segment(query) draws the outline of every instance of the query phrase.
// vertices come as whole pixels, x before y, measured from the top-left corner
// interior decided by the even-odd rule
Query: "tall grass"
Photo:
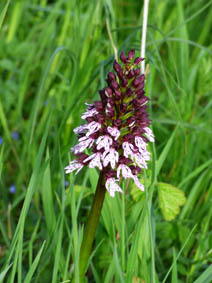
[[[84,109],[84,102],[98,100],[98,89],[104,86],[105,73],[112,68],[113,51],[106,27],[107,18],[114,42],[120,51],[135,48],[139,54],[140,46],[142,15],[142,1],[49,1],[7,1],[0,2],[0,189],[0,282],[56,282],[70,282],[74,278],[78,283],[79,273],[79,253],[84,229],[98,178],[98,172],[93,169],[82,171],[79,176],[71,175],[67,178],[63,169],[69,158],[69,148],[76,142],[72,131],[80,122],[80,115]],[[125,185],[125,195],[111,199],[107,194],[96,235],[95,247],[91,256],[87,274],[88,282],[194,282],[212,282],[212,276],[212,230],[211,139],[212,103],[211,96],[212,58],[211,37],[212,15],[212,1],[185,1],[151,0],[149,10],[146,59],[150,71],[147,80],[146,91],[152,102],[149,110],[157,143],[152,147],[152,162],[149,170],[143,177],[147,189],[143,195],[131,183]],[[184,190],[187,200],[176,220],[165,221],[159,207],[158,193],[161,182]],[[12,194],[11,185],[15,185],[16,192]]]

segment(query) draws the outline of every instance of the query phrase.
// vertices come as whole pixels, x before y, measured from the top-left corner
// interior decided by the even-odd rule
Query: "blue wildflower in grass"
[[[75,154],[76,158],[65,168],[65,172],[69,173],[76,170],[76,174],[86,165],[91,168],[96,167],[104,173],[104,180],[105,186],[111,197],[114,197],[116,191],[123,193],[120,186],[121,176],[125,179],[129,178],[133,180],[137,186],[143,191],[145,187],[139,181],[138,176],[143,169],[147,169],[147,163],[150,159],[150,154],[147,148],[148,142],[154,142],[154,135],[149,127],[150,121],[147,111],[147,104],[149,99],[145,96],[144,86],[145,82],[145,75],[140,73],[140,69],[137,65],[144,59],[139,57],[134,59],[135,51],[133,50],[128,53],[128,57],[122,52],[120,58],[123,64],[121,65],[115,60],[113,65],[115,72],[109,72],[106,80],[107,86],[99,92],[102,101],[96,101],[92,104],[87,104],[87,111],[80,117],[88,122],[74,129],[74,131],[78,136],[79,143],[70,150]],[[88,154],[84,153],[85,149],[91,152]]]
[[[3,139],[0,135],[0,145],[3,143]]]
[[[9,189],[9,191],[11,194],[15,194],[16,192],[16,186],[15,185],[11,185]]]
[[[69,185],[69,181],[66,180],[65,183],[65,187],[68,187]]]
[[[18,140],[19,138],[19,133],[17,131],[13,131],[11,136],[13,136],[11,137],[15,140]]]

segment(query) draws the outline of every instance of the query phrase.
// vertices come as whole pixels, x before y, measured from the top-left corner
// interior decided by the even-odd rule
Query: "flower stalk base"
[[[97,226],[101,212],[105,196],[106,190],[104,182],[104,174],[102,171],[99,176],[99,178],[94,198],[86,227],[81,247],[80,255],[79,268],[80,283],[82,283],[85,276],[86,269],[88,262],[89,256],[90,256]]]

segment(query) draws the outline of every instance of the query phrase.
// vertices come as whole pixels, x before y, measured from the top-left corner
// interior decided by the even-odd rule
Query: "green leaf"
[[[186,199],[183,191],[175,187],[170,184],[160,182],[156,185],[158,185],[159,199],[159,205],[160,207],[165,220],[170,221],[176,218],[180,211],[180,206],[184,205]]]

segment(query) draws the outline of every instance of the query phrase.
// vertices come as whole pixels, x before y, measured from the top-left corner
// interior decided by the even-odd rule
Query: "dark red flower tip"
[[[95,107],[98,112],[102,111],[104,107],[103,108],[103,103],[100,101],[95,101],[94,104]]]
[[[124,63],[127,63],[128,61],[123,51],[122,51],[120,56],[120,60]]]
[[[114,69],[117,73],[122,71],[122,68],[121,67],[116,60],[114,60],[114,64],[113,65]]]
[[[105,90],[99,90],[99,93],[102,101],[106,101],[107,97],[105,93]]]
[[[104,90],[107,97],[111,97],[113,93],[112,89],[110,87],[106,87]]]
[[[116,172],[116,171],[111,170],[107,170],[107,172],[105,174],[105,178],[107,179],[112,178],[116,178],[117,173]]]
[[[80,154],[76,154],[76,156],[78,160],[78,162],[82,163],[86,165],[90,162],[88,160],[88,163],[83,161],[85,160],[85,159],[89,157],[90,156],[84,153],[78,153]]]
[[[133,59],[134,55],[135,57],[135,50],[131,50],[130,52],[129,50],[128,57],[129,60]]]
[[[118,71],[117,74],[120,79],[123,79],[124,77],[123,71],[121,70],[122,71]]]
[[[144,58],[138,57],[136,59],[135,57],[134,64],[137,65],[142,61],[144,60]]]
[[[135,75],[135,74],[134,70],[130,70],[128,74],[127,73],[127,78],[130,79],[134,77]]]
[[[115,96],[116,100],[117,100],[121,99],[122,95],[121,92],[115,89],[114,93],[115,91]]]
[[[122,120],[120,119],[116,119],[118,120],[113,120],[112,122],[113,126],[120,128],[122,125]]]
[[[115,82],[116,78],[116,77],[114,73],[113,72],[109,72],[108,75],[108,79],[112,81],[114,80]]]
[[[145,75],[143,74],[141,75],[137,78],[139,81],[141,83],[145,81]]]
[[[111,81],[110,83],[110,87],[115,90],[118,90],[119,88],[119,84],[115,81]]]
[[[122,87],[126,87],[128,84],[128,80],[124,79],[123,79],[121,83]]]
[[[131,88],[127,88],[125,95],[128,97],[130,97],[134,92]]]
[[[133,175],[136,175],[141,173],[142,169],[140,167],[131,165],[132,166],[129,166],[131,170]]]
[[[134,135],[129,133],[130,134],[127,134],[123,137],[124,141],[129,142],[134,142]]]
[[[123,156],[120,156],[119,160],[119,164],[123,164],[128,165],[126,164],[132,163],[132,160]]]
[[[146,92],[142,89],[138,89],[140,90],[136,91],[136,97],[139,98],[143,97],[145,93]]]
[[[136,77],[137,76],[140,74],[140,68],[137,68],[137,70],[136,68],[134,72]]]

